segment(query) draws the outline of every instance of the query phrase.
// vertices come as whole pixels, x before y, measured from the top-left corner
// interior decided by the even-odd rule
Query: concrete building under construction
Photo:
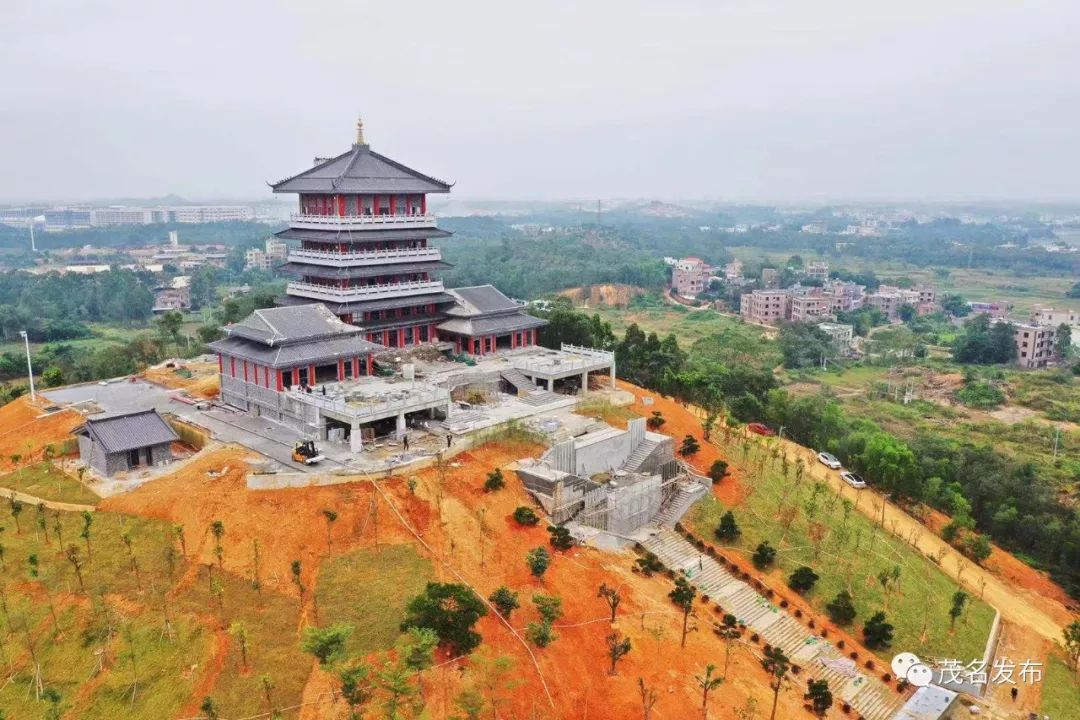
[[[627,429],[621,430],[603,424],[581,435],[555,443],[539,460],[525,459],[517,462],[517,474],[525,486],[536,498],[555,524],[573,522],[617,535],[628,535],[647,523],[674,524],[709,488],[709,480],[694,474],[675,457],[672,438],[647,431],[644,417],[629,421]]]

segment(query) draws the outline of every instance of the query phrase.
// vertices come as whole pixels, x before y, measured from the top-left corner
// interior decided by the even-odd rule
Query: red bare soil
[[[36,405],[31,402],[28,396],[23,396],[0,408],[0,467],[13,467],[11,456],[17,454],[21,456],[20,465],[39,456],[44,448],[51,444],[63,441],[71,437],[71,431],[85,420],[82,415],[72,410],[65,410],[43,416],[44,411],[40,404]]]

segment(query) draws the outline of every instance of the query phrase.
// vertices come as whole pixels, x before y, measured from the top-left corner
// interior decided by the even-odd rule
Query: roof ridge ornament
[[[363,123],[362,116],[358,115],[356,126],[357,135],[355,144],[358,146],[362,146],[367,145],[364,138],[363,127]]]

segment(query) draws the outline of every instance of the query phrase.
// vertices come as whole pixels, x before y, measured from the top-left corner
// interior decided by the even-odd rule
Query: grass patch
[[[786,480],[776,462],[755,448],[750,458],[749,495],[733,511],[743,533],[735,546],[749,557],[760,542],[767,541],[778,550],[774,577],[783,583],[795,568],[807,564],[821,576],[813,590],[806,597],[821,613],[842,588],[852,593],[858,613],[851,630],[861,637],[862,621],[883,608],[896,630],[891,648],[877,651],[878,656],[887,661],[900,649],[936,657],[981,658],[994,614],[990,606],[974,598],[951,634],[948,612],[953,594],[960,587],[931,561],[863,516],[853,505],[846,508],[841,498],[828,487],[815,488],[815,482],[808,476],[796,484],[794,467],[790,468],[792,480]],[[727,508],[717,501],[699,503],[684,522],[700,536],[710,538]],[[899,587],[886,597],[877,575],[900,567]],[[858,497],[858,502],[872,502],[872,495],[851,492],[846,497]]]
[[[44,500],[90,505],[96,505],[100,498],[75,478],[68,475],[50,463],[41,463],[29,466],[0,477],[0,488],[22,492]]]
[[[606,400],[600,399],[588,399],[575,407],[573,411],[576,414],[597,419],[620,428],[626,428],[628,421],[641,416],[628,407],[621,405],[616,405]]]
[[[162,551],[168,541],[168,523],[108,513],[94,513],[91,528],[92,561],[88,559],[85,542],[78,536],[84,522],[80,514],[45,512],[48,541],[37,525],[37,508],[24,508],[19,532],[9,515],[3,521],[4,559],[0,574],[8,611],[0,625],[0,637],[6,658],[12,662],[12,681],[0,688],[0,708],[10,717],[43,717],[47,704],[35,699],[31,687],[33,676],[27,637],[37,653],[44,686],[56,689],[61,695],[60,709],[73,718],[155,718],[176,716],[189,699],[197,677],[189,668],[202,665],[211,652],[210,634],[197,616],[170,605],[173,637],[163,637],[165,593],[183,574],[184,562],[176,557],[171,575]],[[60,548],[73,544],[80,549],[87,595],[80,593],[77,577]],[[128,548],[121,540],[121,532],[129,534],[140,577],[134,575]],[[135,672],[139,682],[133,703],[130,694]],[[37,577],[33,575],[29,556],[37,557]],[[58,518],[63,546],[58,539],[54,523]],[[136,670],[130,663],[133,650]]]
[[[362,656],[391,648],[399,635],[406,604],[424,589],[427,582],[435,580],[431,561],[419,555],[412,545],[391,545],[378,548],[358,550],[325,560],[321,566],[316,591],[322,617],[353,625],[354,631],[348,642],[348,654]]]
[[[1056,720],[1080,720],[1080,686],[1077,682],[1076,674],[1057,656],[1051,653],[1048,657],[1044,670],[1044,675],[1042,683],[1042,697],[1041,712]]]

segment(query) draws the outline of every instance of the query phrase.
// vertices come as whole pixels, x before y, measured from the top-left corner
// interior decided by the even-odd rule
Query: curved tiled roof
[[[368,145],[356,144],[347,152],[319,163],[310,169],[271,185],[274,193],[446,193],[450,191],[450,184],[416,171],[371,150]]]

